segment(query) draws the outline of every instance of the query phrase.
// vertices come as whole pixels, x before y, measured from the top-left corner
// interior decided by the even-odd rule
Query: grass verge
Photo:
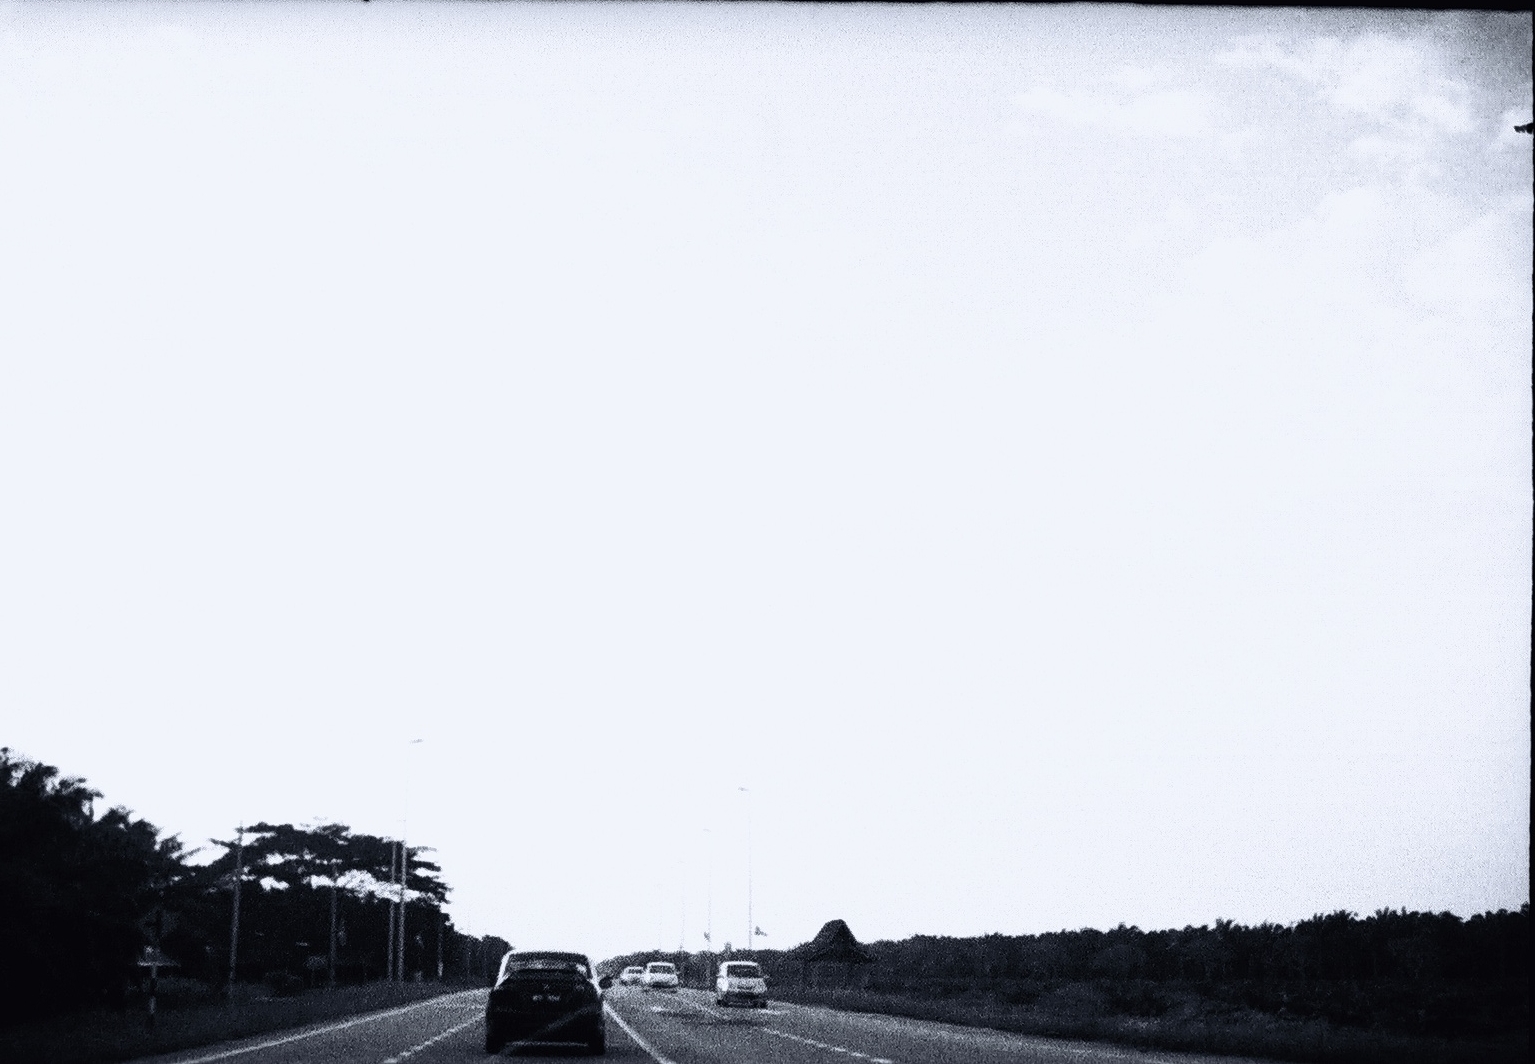
[[[146,1030],[144,1012],[139,1009],[107,1010],[64,1015],[0,1031],[0,1060],[12,1064],[106,1064],[218,1043],[393,1007],[472,988],[448,983],[377,983],[308,991],[294,996],[238,998],[230,1003],[165,1009],[159,1013],[155,1031]]]
[[[1527,1030],[1495,1041],[1439,1039],[1335,1026],[1324,1021],[1290,1021],[1255,1012],[1217,1017],[1184,1017],[1076,1016],[1025,1006],[909,998],[860,990],[782,989],[772,995],[789,1002],[1050,1037],[1111,1043],[1139,1048],[1249,1057],[1309,1064],[1520,1064],[1530,1059]]]

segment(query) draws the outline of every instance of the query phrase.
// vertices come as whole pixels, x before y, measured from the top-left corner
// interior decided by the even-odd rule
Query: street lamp
[[[712,879],[713,857],[712,832],[708,827],[702,830],[706,836],[706,929],[704,935],[704,939],[707,944],[706,950],[712,953]]]
[[[225,997],[232,1000],[237,971],[237,963],[241,893],[241,883],[244,874],[243,861],[243,844],[244,828],[242,819],[237,838],[232,903],[228,978],[225,989]]]
[[[404,813],[402,818],[401,861],[401,871],[398,906],[398,932],[394,939],[397,952],[395,967],[397,981],[404,982],[406,914],[409,855],[407,840],[410,787],[411,778],[409,748],[422,743],[422,739],[417,738],[409,741],[406,754],[404,776]]]
[[[748,934],[746,940],[746,950],[751,951],[754,945],[753,933],[755,929],[753,918],[752,848],[752,812],[751,791],[745,787],[738,787],[738,791],[746,794],[747,810],[748,905]]]

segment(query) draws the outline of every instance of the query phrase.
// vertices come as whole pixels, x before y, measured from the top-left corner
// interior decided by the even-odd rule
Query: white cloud
[[[1409,142],[1399,138],[1373,133],[1353,139],[1349,145],[1350,153],[1364,160],[1383,165],[1397,165],[1415,162],[1426,156],[1426,147],[1420,143]]]
[[[198,37],[188,27],[173,25],[163,25],[157,27],[146,35],[147,41],[170,51],[189,56],[197,52],[199,45]]]
[[[1229,321],[1264,321],[1274,328],[1303,328],[1309,334],[1369,342],[1405,314],[1417,318],[1426,309],[1406,281],[1403,265],[1471,223],[1471,215],[1454,201],[1419,187],[1392,188],[1370,185],[1325,195],[1307,217],[1257,236],[1216,241],[1185,264],[1185,275],[1204,305],[1217,309]],[[1507,268],[1505,263],[1478,271],[1481,277]]]
[[[1403,287],[1423,305],[1460,317],[1481,320],[1501,315],[1528,322],[1531,313],[1530,258],[1532,196],[1528,192],[1508,198],[1484,214],[1440,240],[1408,261],[1402,269]]]
[[[1380,189],[1365,187],[1329,195],[1318,205],[1317,216],[1326,225],[1335,229],[1366,230],[1378,225],[1383,220],[1385,213],[1384,199]]]
[[[1464,87],[1456,85],[1452,90],[1433,93],[1422,93],[1412,96],[1411,107],[1414,113],[1448,133],[1463,133],[1469,131],[1472,125],[1470,110],[1466,102]]]
[[[1426,58],[1419,49],[1401,41],[1367,36],[1342,47],[1333,41],[1320,42],[1310,58],[1311,82],[1322,88],[1334,105],[1344,110],[1382,120],[1389,120],[1424,94],[1414,90],[1425,82]]]
[[[1341,116],[1364,120],[1375,126],[1375,131],[1356,140],[1350,148],[1359,156],[1382,164],[1410,166],[1446,138],[1467,134],[1474,126],[1469,86],[1441,69],[1442,62],[1434,49],[1416,40],[1369,34],[1347,41],[1331,38],[1316,39],[1304,46],[1288,46],[1269,38],[1243,38],[1216,59],[1229,65],[1274,69],[1309,86]]]
[[[1163,79],[1156,73],[1141,67],[1127,65],[1115,73],[1108,76],[1105,80],[1121,89],[1134,92],[1144,91]]]
[[[1040,86],[1019,96],[1019,106],[1027,115],[1079,127],[1098,127],[1112,132],[1147,136],[1180,137],[1196,136],[1208,132],[1212,125],[1211,103],[1204,96],[1184,90],[1166,90],[1126,100],[1113,98],[1100,92],[1066,94],[1052,88]]]
[[[1163,214],[1164,219],[1176,225],[1188,225],[1195,221],[1197,217],[1196,213],[1188,203],[1180,198],[1176,198],[1169,203]]]

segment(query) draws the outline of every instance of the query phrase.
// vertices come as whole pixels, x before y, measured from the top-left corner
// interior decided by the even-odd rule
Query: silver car
[[[642,980],[642,987],[644,991],[659,990],[665,990],[675,992],[679,986],[679,978],[675,965],[669,962],[659,961],[653,961],[646,965]]]
[[[767,1000],[766,978],[757,963],[748,961],[727,961],[719,966],[715,987],[716,993],[715,1003],[722,1006],[737,1005],[758,1008],[766,1007]]]

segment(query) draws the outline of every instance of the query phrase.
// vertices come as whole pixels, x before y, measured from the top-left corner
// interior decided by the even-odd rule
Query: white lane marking
[[[301,1033],[242,1047],[179,1061],[173,1064],[206,1064],[251,1052],[271,1048],[396,1015],[431,1005],[441,1005],[446,998],[461,997],[479,993],[479,991],[467,991],[457,995],[448,995],[352,1019]]]
[[[984,1028],[955,1028],[937,1021],[928,1021],[886,1014],[841,1012],[828,1006],[811,1006],[784,1002],[780,1004],[786,1011],[817,1013],[836,1016],[847,1022],[871,1022],[877,1024],[914,1028],[924,1033],[953,1040],[986,1039],[994,1044],[1010,1042],[1017,1048],[1037,1048],[1042,1045],[1051,1052],[1076,1056],[1133,1061],[1137,1064],[1182,1064],[1182,1059],[1149,1055],[1147,1051],[1117,1048],[1102,1044],[1085,1047],[1067,1044],[1064,1039]],[[869,1058],[872,1064],[894,1064],[885,1058]]]
[[[657,1064],[675,1064],[671,1060],[658,1052],[647,1042],[610,1006],[604,1003],[604,1012],[617,1023],[622,1030],[644,1051],[654,1059]]]
[[[839,1046],[828,1044],[815,1039],[762,1025],[754,1028],[766,1034],[795,1041],[817,1048],[849,1056],[857,1059],[870,1061],[870,1064],[895,1064],[887,1058],[871,1057],[864,1053]],[[718,1019],[726,1019],[724,1015],[697,1001],[684,997],[682,1000],[703,1012]],[[770,1011],[770,1015],[778,1014]]]
[[[703,1004],[688,997],[683,997],[679,1000],[693,1007],[716,1019],[726,1019],[723,1014],[714,1010]]]
[[[1084,1047],[1068,1045],[1061,1039],[981,1028],[946,1029],[950,1026],[935,1022],[882,1014],[844,1013],[826,1006],[808,1006],[785,1002],[780,1005],[787,1011],[832,1014],[849,1021],[859,1020],[914,1027],[926,1033],[953,1039],[987,1038],[993,1041],[1012,1041],[1030,1049],[1037,1043],[1044,1043],[1051,1052],[1084,1057],[1090,1056],[1134,1061],[1140,1064],[1182,1064],[1179,1059],[1148,1055],[1145,1051],[1115,1048],[1107,1045]],[[812,1045],[841,1052],[838,1048],[783,1032],[782,1036]],[[872,1064],[895,1064],[887,1058],[865,1057]],[[763,1026],[759,1029],[771,1034],[782,1033]],[[863,1056],[856,1051],[846,1050],[849,1056]]]
[[[1138,1050],[1118,1050],[1103,1046],[1090,1047],[1066,1046],[1058,1039],[1032,1035],[1010,1035],[1000,1030],[993,1032],[975,1027],[968,1027],[960,1032],[943,1031],[941,1024],[931,1024],[923,1019],[910,1019],[905,1016],[877,1016],[872,1013],[840,1013],[844,1018],[879,1019],[901,1019],[914,1027],[954,1038],[973,1038],[977,1035],[994,1035],[998,1038],[1020,1038],[1026,1044],[1032,1041],[1045,1041],[1053,1052],[1076,1056],[1104,1056],[1108,1058],[1138,1061],[1142,1064],[1179,1064],[1178,1060],[1165,1056],[1148,1056]],[[792,1039],[796,1042],[867,1060],[871,1064],[896,1064],[885,1056],[870,1056],[857,1050],[833,1046],[769,1027],[757,1027],[761,1032]],[[783,1008],[787,1012],[838,1012],[825,1007],[802,1006],[784,1001]],[[768,1015],[776,1015],[770,1009]]]
[[[422,1043],[385,1060],[382,1064],[399,1064],[411,1056],[445,1038],[482,1021],[482,1017],[477,1015],[469,1020],[463,1023],[444,1031]]]
[[[767,1034],[796,1041],[813,1047],[847,1055],[862,1060],[868,1060],[873,1064],[894,1064],[890,1059],[870,1057],[861,1052],[822,1042],[815,1039],[768,1027],[758,1028]]]

